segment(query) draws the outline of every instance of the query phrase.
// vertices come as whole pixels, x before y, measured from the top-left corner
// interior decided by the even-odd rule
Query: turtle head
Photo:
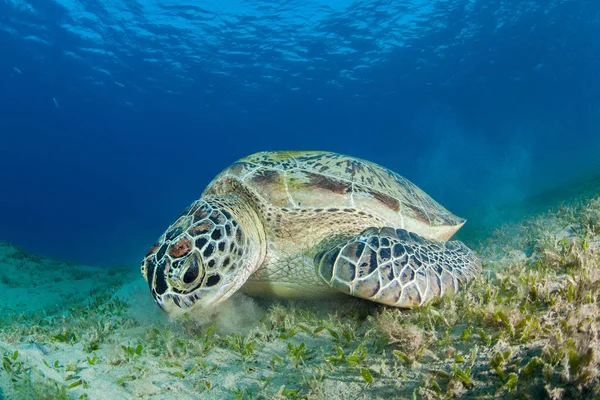
[[[245,214],[234,217],[223,203],[201,199],[191,205],[167,230],[147,253],[142,263],[142,274],[146,280],[157,304],[168,314],[177,314],[197,308],[208,308],[228,298],[239,289],[262,262],[260,249],[261,237],[257,233],[257,227],[252,225]],[[236,211],[249,211],[243,208]]]

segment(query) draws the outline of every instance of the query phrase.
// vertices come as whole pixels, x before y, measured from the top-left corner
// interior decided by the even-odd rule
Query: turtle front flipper
[[[322,279],[333,288],[354,296],[397,307],[410,307],[423,304],[435,298],[456,293],[459,287],[478,275],[481,270],[481,263],[477,256],[460,241],[444,242],[429,240],[407,230],[386,227],[367,229],[359,235],[321,252],[315,258],[317,272]]]

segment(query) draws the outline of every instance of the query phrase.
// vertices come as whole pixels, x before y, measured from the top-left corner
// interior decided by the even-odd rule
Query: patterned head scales
[[[148,252],[142,263],[141,271],[148,284],[154,298],[158,305],[168,314],[187,309],[196,304],[207,306],[228,298],[237,288],[235,282],[236,270],[239,269],[247,240],[239,225],[229,212],[212,206],[203,200],[199,200],[194,203],[173,223]]]

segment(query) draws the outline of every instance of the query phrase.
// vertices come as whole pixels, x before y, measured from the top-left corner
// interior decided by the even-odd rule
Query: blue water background
[[[295,1],[102,1],[0,0],[0,237],[33,252],[91,264],[112,265],[135,263],[184,207],[197,198],[215,174],[239,157],[260,150],[291,149],[324,149],[373,160],[406,176],[454,212],[469,219],[465,232],[483,223],[496,224],[525,199],[600,171],[600,2],[595,0]]]

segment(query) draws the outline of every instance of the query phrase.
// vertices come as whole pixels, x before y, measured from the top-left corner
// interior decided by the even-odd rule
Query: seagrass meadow
[[[100,399],[104,398],[185,399],[390,399],[499,398],[538,399],[600,398],[600,197],[595,193],[513,223],[503,225],[482,240],[469,242],[484,259],[484,274],[457,295],[417,309],[405,310],[391,308],[347,297],[326,301],[288,302],[257,300],[240,294],[209,316],[167,320],[152,300],[137,268],[107,269],[80,266],[30,255],[6,243],[0,245],[0,314],[0,353],[3,359],[0,374],[0,399]]]

